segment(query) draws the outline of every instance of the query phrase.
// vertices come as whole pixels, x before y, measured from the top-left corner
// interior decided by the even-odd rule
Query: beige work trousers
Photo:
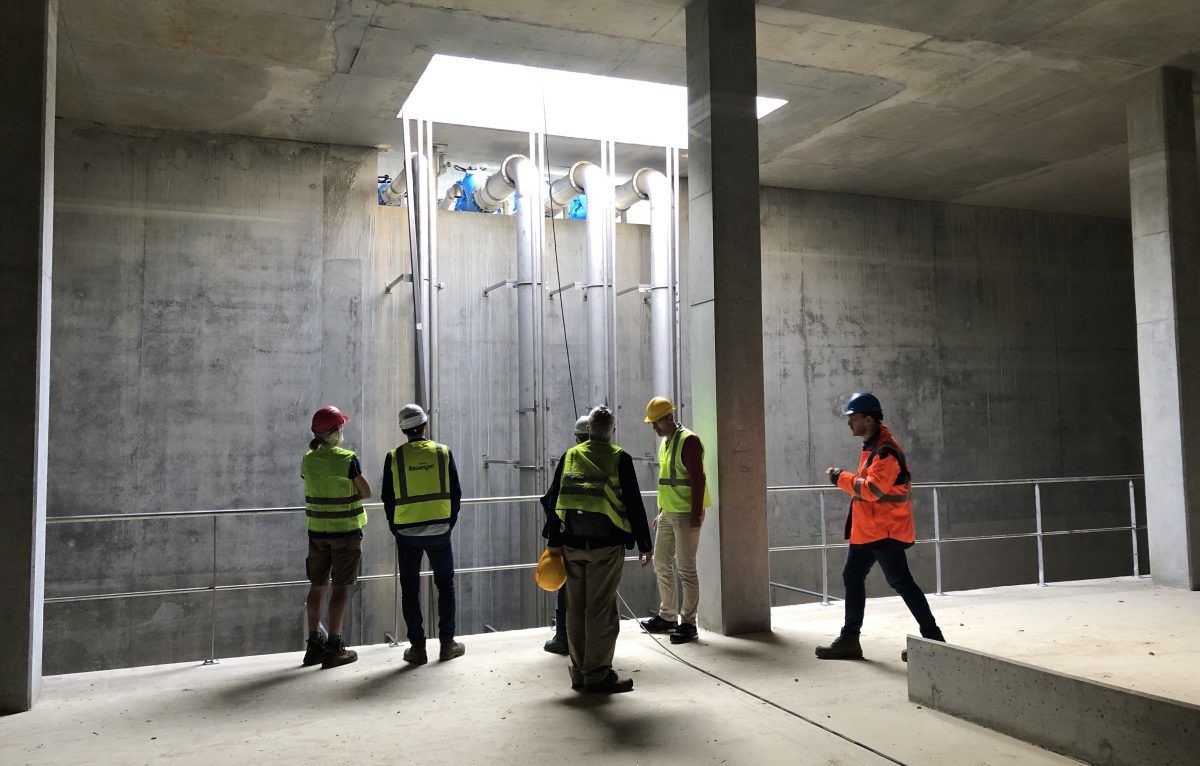
[[[625,549],[622,545],[593,549],[563,547],[566,566],[566,626],[572,683],[588,685],[604,681],[611,669],[619,627],[619,619],[616,596],[622,573]]]
[[[654,567],[658,582],[661,602],[659,613],[662,618],[674,622],[678,616],[682,622],[695,625],[699,598],[699,583],[696,560],[701,528],[691,526],[691,513],[661,512],[659,516],[654,549]],[[675,582],[676,572],[682,586],[682,610],[679,606]]]

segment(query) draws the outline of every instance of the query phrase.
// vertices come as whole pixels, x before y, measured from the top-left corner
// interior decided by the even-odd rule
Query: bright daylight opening
[[[686,148],[687,144],[687,92],[685,87],[442,55],[434,56],[398,115],[436,122],[642,145]],[[786,100],[761,97],[756,100],[759,120],[785,104]]]

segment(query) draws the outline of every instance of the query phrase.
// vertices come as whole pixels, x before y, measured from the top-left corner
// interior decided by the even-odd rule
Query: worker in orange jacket
[[[821,659],[861,659],[862,655],[859,637],[864,615],[866,595],[865,580],[873,564],[878,561],[888,583],[902,598],[919,625],[921,636],[944,642],[944,637],[933,616],[925,596],[911,575],[905,553],[915,542],[915,530],[910,496],[911,478],[903,449],[883,423],[882,405],[871,393],[855,393],[850,398],[845,411],[852,434],[864,440],[857,473],[831,467],[825,472],[831,482],[852,497],[844,534],[850,543],[843,574],[845,593],[845,623],[840,635],[830,645],[816,648],[816,656]],[[905,650],[901,659],[908,659]]]

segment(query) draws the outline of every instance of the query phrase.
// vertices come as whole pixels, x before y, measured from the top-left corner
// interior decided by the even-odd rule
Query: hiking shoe
[[[858,636],[846,636],[842,635],[835,639],[831,645],[817,647],[815,653],[817,658],[825,660],[856,659],[862,659],[863,656]]]
[[[402,657],[404,661],[414,665],[419,665],[426,664],[428,660],[425,645],[410,645],[404,652]]]
[[[452,640],[447,642],[442,642],[439,654],[439,661],[445,662],[461,656],[465,653],[465,646],[459,642]]]
[[[670,635],[670,642],[673,644],[683,644],[697,639],[698,633],[696,626],[690,623],[681,623],[675,631]]]
[[[326,642],[324,638],[319,638],[315,640],[310,638],[307,642],[305,654],[302,662],[302,666],[309,667],[317,664],[321,664],[324,658],[326,647]]]
[[[549,653],[565,656],[569,655],[569,650],[568,643],[565,637],[556,636],[545,642],[543,649]]]
[[[675,622],[667,620],[656,614],[653,617],[640,621],[641,626],[650,633],[667,633],[675,630],[678,626]]]
[[[327,641],[323,658],[321,665],[323,669],[328,669],[352,663],[356,661],[358,656],[356,651],[347,648],[341,639]]]
[[[585,685],[582,690],[586,693],[607,694],[615,694],[633,691],[633,680],[629,678],[620,679],[615,671],[610,670],[606,678],[599,682]]]

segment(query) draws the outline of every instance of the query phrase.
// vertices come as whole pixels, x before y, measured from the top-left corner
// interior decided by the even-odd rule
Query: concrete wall
[[[297,469],[312,409],[333,402],[352,414],[346,437],[378,490],[384,453],[398,442],[395,411],[413,396],[412,290],[406,282],[385,295],[383,285],[409,269],[406,210],[376,206],[374,150],[167,132],[123,131],[59,121],[49,515],[298,506],[302,494]],[[762,193],[770,483],[815,483],[826,464],[850,465],[858,451],[835,407],[847,392],[865,386],[881,395],[919,481],[1137,472],[1140,462],[1128,226],[1125,222],[768,189]],[[483,460],[516,458],[515,290],[502,288],[483,298],[482,287],[514,276],[515,227],[511,217],[439,214],[441,381],[435,436],[453,448],[467,497],[517,494],[516,468]],[[214,522],[184,519],[52,524],[48,536],[48,597],[209,586],[214,554]],[[46,667],[50,673],[208,657],[212,598],[200,593],[47,604]],[[303,580],[304,524],[296,514],[219,519],[215,550],[221,584]],[[568,445],[575,414],[587,409],[582,294],[571,290],[545,305],[547,455],[555,459]],[[304,584],[218,593],[215,644],[218,657],[299,648]],[[541,546],[537,507],[468,506],[455,535],[458,567],[531,562]],[[648,308],[636,292],[619,297],[618,440],[638,459],[656,448],[641,415],[649,390]],[[460,575],[460,632],[544,625],[552,603],[520,572]],[[370,513],[363,575],[345,630],[351,643],[376,642],[396,628],[393,547],[380,511]],[[954,490],[941,500],[945,535],[1032,529],[1031,492]],[[960,544],[946,556],[947,588],[1029,581],[1037,576],[1030,542]],[[1124,486],[1046,490],[1047,528],[1119,525],[1127,497]],[[1124,572],[1129,538],[1115,535],[1048,548],[1052,579]],[[547,222],[546,288],[583,279],[583,222]],[[816,496],[772,496],[772,545],[805,544],[817,540]],[[618,225],[618,287],[648,281],[646,228]],[[810,553],[774,554],[772,578],[811,588],[820,584],[819,558]],[[633,565],[621,591],[639,614],[656,604],[653,577]],[[919,532],[931,532],[928,498],[918,499]],[[930,558],[918,547],[915,568],[928,584]],[[644,489],[653,488],[653,466],[640,461]],[[840,527],[841,499],[829,509],[831,530]],[[563,311],[573,370],[567,372]]]
[[[820,484],[825,466],[856,467],[859,448],[838,409],[852,390],[871,390],[882,399],[886,422],[906,449],[915,482],[954,481],[1138,473],[1141,467],[1136,348],[1129,227],[1126,221],[767,188],[762,198],[768,412],[769,484]],[[941,490],[939,496],[943,537],[1028,532],[1035,530],[1033,489],[1027,486]],[[1037,581],[1036,542],[1019,540],[947,544],[942,552],[946,590]],[[1118,526],[1129,521],[1128,486],[1120,483],[1043,487],[1045,530]],[[1129,534],[1103,533],[1087,538],[1051,538],[1046,548],[1047,579],[1070,579],[1131,573]],[[805,545],[820,541],[819,508],[816,495],[771,495],[771,545]],[[819,553],[773,553],[773,579],[812,589],[820,584]],[[826,496],[829,537],[840,542],[847,502],[839,492]],[[917,537],[933,537],[931,490],[916,491]],[[933,589],[932,548],[920,545],[911,553],[919,582]],[[830,555],[829,580],[834,595],[840,595],[841,553]],[[890,593],[880,577],[869,580],[875,594]]]

